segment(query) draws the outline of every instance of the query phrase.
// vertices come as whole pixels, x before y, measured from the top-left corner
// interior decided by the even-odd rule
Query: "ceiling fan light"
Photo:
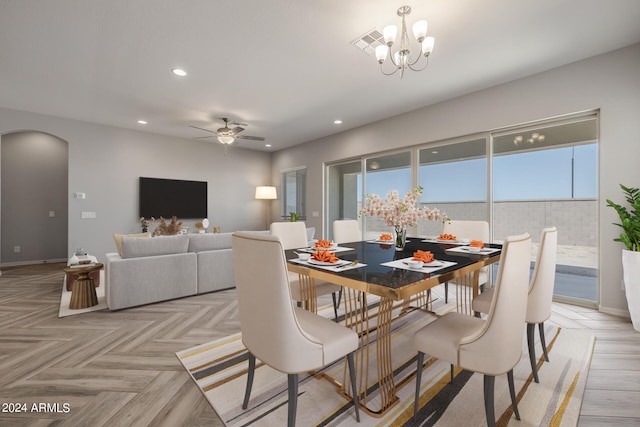
[[[235,139],[233,136],[226,136],[220,135],[217,137],[220,143],[227,145],[233,143]]]
[[[416,39],[420,44],[424,39],[426,37],[428,24],[426,20],[420,20],[416,22],[415,22],[412,27],[414,35]]]

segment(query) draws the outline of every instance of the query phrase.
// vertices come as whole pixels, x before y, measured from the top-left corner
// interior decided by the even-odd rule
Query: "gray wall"
[[[225,151],[220,143],[183,139],[65,119],[20,111],[0,108],[0,135],[26,130],[41,132],[56,136],[68,143],[68,194],[65,201],[68,208],[68,253],[81,246],[103,261],[105,253],[114,252],[113,233],[131,233],[140,231],[138,220],[138,178],[142,176],[202,181],[208,181],[208,216],[212,225],[220,226],[223,231],[263,229],[264,205],[254,198],[256,185],[271,184],[271,154],[234,147]],[[96,212],[96,219],[81,219],[83,212]],[[76,192],[86,193],[86,198],[82,200],[73,197]],[[195,220],[184,222],[193,232]],[[4,264],[6,253],[0,253],[0,264]],[[0,240],[4,240],[5,230],[0,230]],[[35,243],[24,242],[24,247]]]
[[[621,244],[612,241],[619,232],[612,224],[617,219],[614,210],[604,207],[604,199],[622,200],[618,184],[623,183],[629,186],[640,186],[640,175],[638,171],[640,122],[640,43],[632,46],[467,95],[278,152],[274,154],[272,182],[278,182],[279,170],[304,165],[308,166],[307,211],[323,211],[323,164],[366,154],[431,142],[578,112],[600,109],[599,183],[598,241],[600,276],[600,310],[616,314],[628,315],[626,299],[622,289]],[[309,218],[307,222],[324,235],[322,218]]]
[[[2,175],[1,196],[2,209],[0,226],[3,231],[1,251],[4,263],[19,263],[29,260],[63,260],[67,258],[68,210],[67,197],[68,143],[51,135],[34,132],[18,132],[4,136],[0,142],[1,152],[1,162],[0,171]],[[20,248],[19,252],[14,251],[16,247]]]

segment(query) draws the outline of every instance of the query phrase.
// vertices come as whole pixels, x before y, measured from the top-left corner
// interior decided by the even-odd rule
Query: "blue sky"
[[[494,200],[544,199],[597,198],[597,144],[575,146],[499,156],[494,157],[493,163],[494,173]],[[486,159],[470,160],[425,166],[420,167],[419,180],[424,189],[422,200],[426,202],[467,201],[486,200]],[[411,174],[409,168],[395,170],[367,173],[367,194],[375,193],[384,197],[389,189],[396,189],[402,194],[409,190],[411,185]]]

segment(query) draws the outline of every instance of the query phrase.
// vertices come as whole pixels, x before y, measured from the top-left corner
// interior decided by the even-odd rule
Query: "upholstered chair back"
[[[336,243],[340,244],[341,243],[354,242],[362,240],[362,234],[360,230],[359,225],[357,220],[335,220],[333,223],[333,239]]]
[[[520,359],[523,339],[529,280],[531,241],[530,235],[526,233],[521,235],[508,237],[503,246],[499,269],[491,307],[484,328],[476,334],[463,339],[460,346],[459,353],[460,365],[468,369],[488,375],[494,376],[506,373],[512,369]]]
[[[490,242],[490,236],[489,223],[485,221],[457,220],[452,220],[448,222],[445,222],[443,226],[443,233],[452,234],[460,238],[466,238],[474,240],[480,240],[484,242]]]
[[[551,315],[552,300],[555,280],[555,276],[557,249],[557,237],[558,233],[556,227],[545,228],[542,232],[537,259],[530,284],[527,309],[526,323],[541,323],[547,320]]]
[[[307,247],[308,245],[306,223],[299,221],[294,222],[275,222],[271,224],[270,229],[271,235],[279,237],[282,243],[282,247],[286,250]]]
[[[297,321],[290,293],[286,262],[282,245],[278,237],[269,235],[259,235],[243,232],[235,232],[232,237],[234,268],[241,326],[242,340],[247,349],[256,357],[275,369],[288,373],[295,373],[323,366],[322,345],[313,337],[303,331]]]

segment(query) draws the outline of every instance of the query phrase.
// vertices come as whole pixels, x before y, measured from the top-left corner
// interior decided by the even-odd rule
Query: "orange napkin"
[[[446,233],[445,233],[438,235],[438,240],[457,240],[457,237],[454,235]]]
[[[425,263],[429,263],[433,261],[434,259],[434,255],[430,251],[426,251],[418,250],[413,254],[413,260],[421,261]]]
[[[480,240],[471,240],[469,246],[474,247],[484,248],[484,245],[482,241]]]
[[[383,240],[388,241],[393,240],[393,236],[391,234],[387,233],[384,233],[380,235],[379,240]]]
[[[333,252],[328,251],[324,250],[320,250],[313,253],[312,258],[317,261],[335,263],[339,261],[339,258],[336,257]]]
[[[315,243],[315,247],[322,248],[330,248],[332,245],[331,241],[327,240],[321,240],[323,239],[319,240]]]

